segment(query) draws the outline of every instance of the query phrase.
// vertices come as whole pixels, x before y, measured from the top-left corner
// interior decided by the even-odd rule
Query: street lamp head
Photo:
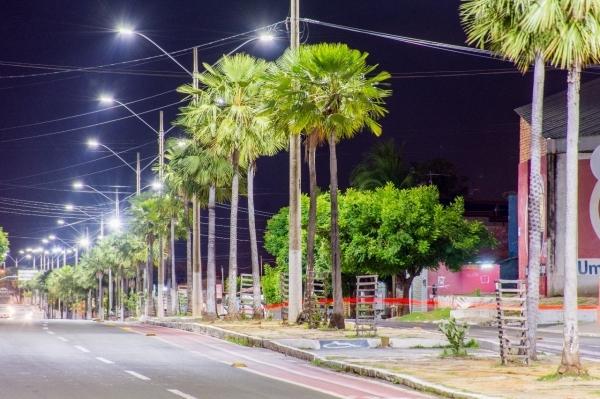
[[[26,247],[26,252],[30,253],[30,251],[31,253],[33,249],[29,247],[27,249]]]
[[[119,34],[124,35],[133,35],[135,32],[135,30],[131,27],[125,25],[121,25],[116,28],[116,32]]]
[[[53,254],[57,254],[62,252],[62,248],[61,248],[57,246],[52,248],[52,252]]]
[[[45,238],[41,240],[43,244],[48,244],[49,240]]]
[[[19,250],[19,254],[23,255],[25,252],[24,250]]]
[[[32,255],[28,254],[27,256],[26,254],[26,259],[31,259],[32,257]]]
[[[49,251],[45,250],[44,253],[44,255],[48,255],[49,253]]]
[[[65,210],[69,211],[73,211],[74,209],[74,205],[70,204],[66,204],[65,206]]]
[[[48,238],[48,240],[52,241],[56,239],[56,236],[54,235],[49,235]]]
[[[184,148],[186,147],[188,143],[187,144],[187,140],[183,139],[178,139],[177,142],[177,146],[180,148]]]
[[[62,219],[58,219],[57,222],[58,225],[64,225],[65,223],[66,222]]]
[[[113,97],[109,95],[103,94],[98,97],[99,102],[106,105],[110,105],[114,102],[114,98]]]
[[[258,37],[259,41],[264,42],[272,42],[275,38],[272,34],[268,33],[261,33]]]
[[[79,181],[75,181],[72,186],[75,190],[79,190],[83,188],[84,186],[84,184],[83,183]]]
[[[120,230],[121,226],[121,222],[119,218],[117,217],[112,217],[108,222],[109,227],[113,230],[117,231]]]
[[[152,186],[152,189],[156,191],[160,191],[162,188],[162,183],[159,181],[154,181],[151,186]]]
[[[85,237],[81,237],[78,243],[80,247],[85,248],[89,247],[90,243],[89,239]]]
[[[95,139],[91,138],[87,140],[87,143],[86,143],[89,148],[94,149],[98,148],[100,145],[99,141]]]

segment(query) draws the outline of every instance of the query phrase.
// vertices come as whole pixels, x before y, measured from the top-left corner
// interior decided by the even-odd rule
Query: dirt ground
[[[323,328],[319,329],[308,329],[306,325],[284,325],[281,321],[271,320],[266,320],[256,321],[252,320],[232,321],[217,320],[213,322],[199,321],[200,323],[207,324],[250,335],[270,339],[302,338],[305,339],[326,339],[357,338],[354,328],[353,323],[346,323],[346,330],[335,330]],[[443,336],[439,333],[427,331],[420,328],[401,329],[378,327],[377,333],[376,337],[386,336],[392,338],[439,338]]]
[[[384,369],[410,375],[429,381],[457,389],[501,398],[522,399],[575,399],[600,398],[600,366],[593,364],[585,364],[589,372],[590,378],[554,378],[548,377],[556,372],[560,360],[557,356],[540,360],[528,367],[517,365],[502,366],[498,359],[475,358],[461,359],[448,358],[426,359],[411,359],[410,363],[405,364],[393,363],[380,363],[365,361],[351,361],[357,364]]]

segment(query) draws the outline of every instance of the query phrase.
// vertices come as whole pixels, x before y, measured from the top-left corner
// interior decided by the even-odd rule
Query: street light
[[[52,234],[48,236],[48,240],[52,241],[56,239],[56,236]]]
[[[88,248],[90,244],[90,242],[88,238],[86,237],[81,237],[78,243],[80,247],[84,248]]]
[[[121,227],[121,220],[117,217],[112,217],[108,222],[109,227],[113,230],[115,231],[119,231]]]
[[[83,183],[79,181],[74,181],[72,185],[74,189],[78,190],[83,189],[84,185]]]
[[[65,210],[68,211],[73,211],[74,209],[74,205],[70,204],[66,204],[65,206]]]
[[[61,219],[58,219],[57,222],[57,224],[63,226],[61,225],[65,225],[65,220]]]
[[[141,175],[141,171],[139,163],[139,152],[138,155],[138,161],[136,169],[132,166],[123,158],[116,152],[107,146],[101,143],[97,139],[91,138],[87,142],[87,146],[92,149],[97,149],[98,147],[102,147],[109,151],[109,152],[120,160],[130,169],[136,174],[136,193],[138,194],[140,193]],[[115,101],[110,98],[105,98],[101,95],[100,100],[101,102],[106,101]]]

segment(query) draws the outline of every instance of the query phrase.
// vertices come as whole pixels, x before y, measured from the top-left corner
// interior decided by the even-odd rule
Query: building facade
[[[600,186],[599,181],[600,171],[592,170],[596,162],[591,162],[592,155],[596,149],[600,147],[600,79],[585,84],[581,87],[578,201],[578,237],[565,237],[566,139],[567,114],[566,99],[566,91],[545,98],[544,105],[542,160],[542,173],[544,184],[544,199],[542,209],[542,217],[544,229],[542,243],[541,294],[550,296],[562,295],[563,289],[565,267],[575,267],[578,272],[578,290],[580,295],[589,296],[598,296],[600,273]],[[521,118],[520,127],[520,156],[518,168],[518,212],[519,278],[525,279],[527,275],[528,253],[528,222],[527,218],[530,160],[529,148],[531,137],[531,104],[515,109]],[[564,265],[564,249],[567,239],[578,241],[578,260],[576,265]],[[595,154],[600,155],[600,149]]]

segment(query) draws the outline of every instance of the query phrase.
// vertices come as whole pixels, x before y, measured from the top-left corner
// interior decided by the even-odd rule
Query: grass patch
[[[446,320],[450,318],[450,308],[440,308],[429,312],[422,312],[412,313],[402,316],[396,318],[394,319],[398,321],[411,322],[430,322],[437,321]]]
[[[598,379],[588,374],[575,375],[571,374],[563,374],[556,372],[550,374],[542,376],[537,379],[537,381],[548,382],[550,382],[557,381],[564,378],[571,378],[577,380],[594,380]]]
[[[251,347],[252,345],[249,341],[248,339],[242,337],[228,336],[225,338],[227,342],[233,343],[242,346]]]

